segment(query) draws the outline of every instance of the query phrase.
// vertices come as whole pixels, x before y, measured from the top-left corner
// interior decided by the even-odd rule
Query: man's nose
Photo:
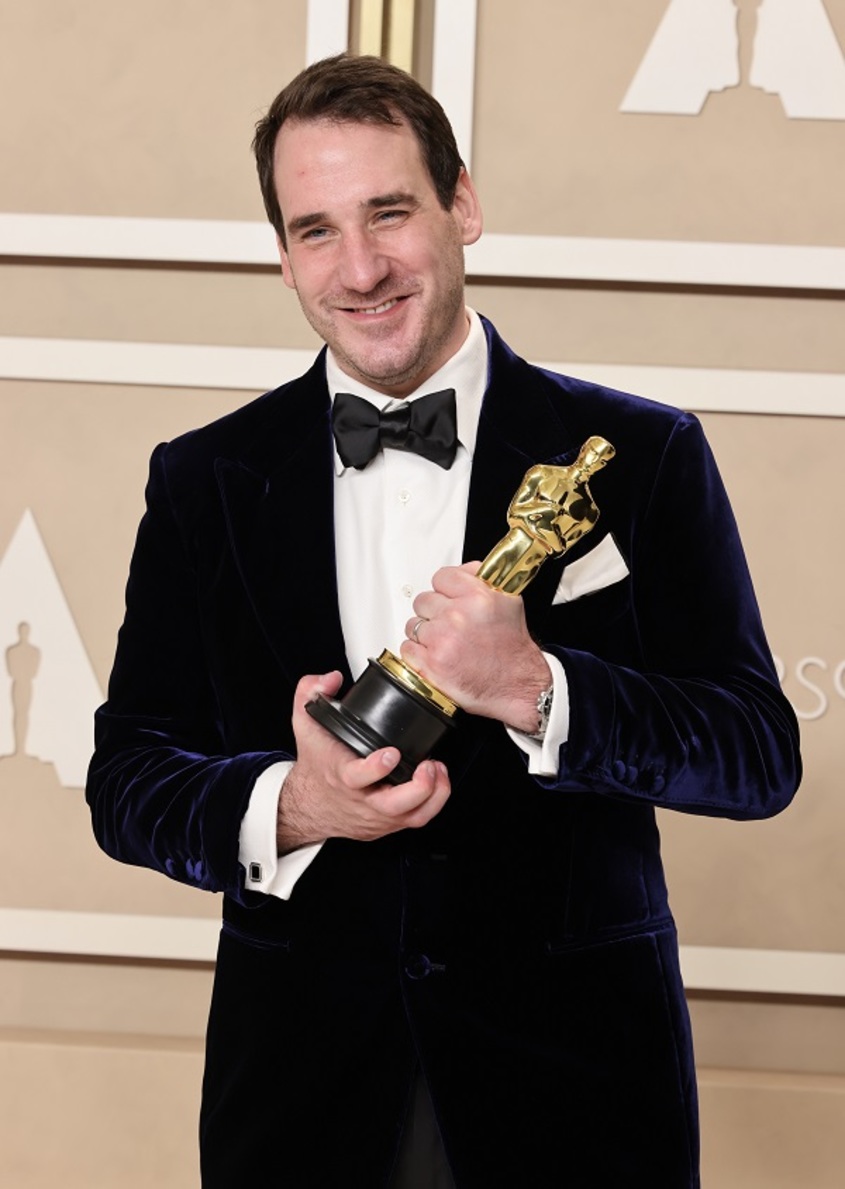
[[[366,232],[344,235],[341,251],[339,274],[339,279],[344,288],[364,294],[371,292],[390,273],[390,264],[375,239]]]

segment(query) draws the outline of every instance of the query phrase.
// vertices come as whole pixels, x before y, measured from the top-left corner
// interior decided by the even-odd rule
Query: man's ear
[[[283,279],[286,285],[292,289],[296,289],[296,284],[288,255],[280,236],[276,233],[276,237],[277,247],[279,254]]]
[[[483,216],[480,201],[472,181],[466,169],[462,167],[457,183],[452,211],[461,233],[462,242],[465,246],[476,242],[482,233],[483,225]]]

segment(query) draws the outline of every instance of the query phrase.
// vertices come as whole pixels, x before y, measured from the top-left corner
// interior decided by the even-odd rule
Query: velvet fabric
[[[608,437],[618,454],[590,485],[601,514],[597,527],[564,557],[549,561],[524,596],[529,625],[543,647],[559,656],[568,677],[572,724],[556,778],[535,780],[501,724],[466,715],[443,749],[454,787],[444,811],[427,827],[368,843],[329,840],[286,902],[246,891],[238,857],[238,827],[256,777],[268,764],[295,754],[289,715],[298,677],[339,668],[350,681],[339,618],[335,576],[330,408],[322,357],[306,375],[215,423],[156,449],[127,590],[127,608],[106,704],[99,711],[87,794],[99,843],[113,856],[223,895],[223,924],[209,1026],[202,1120],[203,1184],[210,1189],[248,1184],[376,1189],[389,1183],[417,1060],[425,1073],[458,1189],[504,1186],[681,1189],[698,1185],[696,1092],[691,1040],[653,808],[747,819],[764,818],[786,807],[800,779],[796,722],[778,684],[731,510],[699,423],[684,412],[531,367],[512,353],[487,322],[491,366],[473,465],[464,557],[480,560],[503,535],[505,510],[527,467],[539,461],[571,462],[591,433]],[[584,556],[610,533],[631,571],[626,579],[568,604],[551,602],[564,565]]]

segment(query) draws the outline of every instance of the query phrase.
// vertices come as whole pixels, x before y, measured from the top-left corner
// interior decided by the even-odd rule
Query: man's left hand
[[[433,589],[419,594],[413,603],[415,614],[406,624],[406,637],[400,649],[402,659],[429,682],[470,713],[495,718],[516,729],[532,734],[538,727],[537,696],[550,685],[551,675],[547,662],[527,628],[521,596],[502,593],[476,577],[480,562],[471,562],[458,567],[445,567],[437,571],[432,581]]]

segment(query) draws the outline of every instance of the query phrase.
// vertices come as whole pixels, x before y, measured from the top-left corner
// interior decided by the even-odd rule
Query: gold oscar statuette
[[[484,559],[477,575],[495,589],[518,596],[532,580],[548,556],[563,554],[595,526],[600,513],[589,490],[589,479],[616,455],[615,448],[601,436],[591,436],[583,445],[575,462],[566,467],[539,463],[527,471],[507,510],[508,532]],[[306,706],[311,716],[363,757],[385,746],[397,746],[403,759],[388,779],[397,784],[409,780],[417,764],[427,757],[453,723],[459,707],[392,652],[384,649],[339,702],[319,695]]]

